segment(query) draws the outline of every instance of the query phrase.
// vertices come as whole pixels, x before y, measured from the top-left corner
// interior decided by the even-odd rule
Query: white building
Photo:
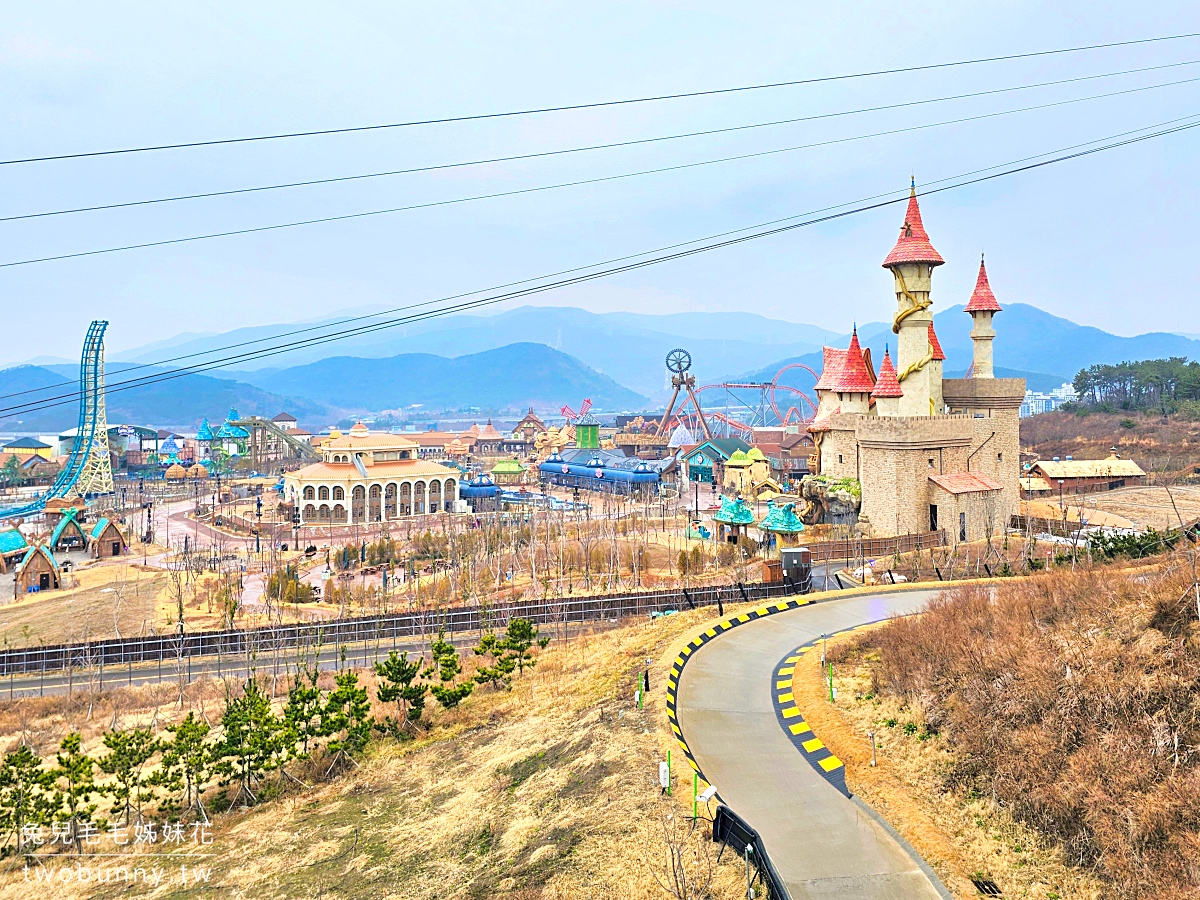
[[[285,498],[298,508],[302,524],[365,524],[397,519],[401,517],[449,510],[458,498],[459,470],[419,458],[419,445],[409,438],[392,434],[371,434],[363,423],[358,423],[344,436],[336,434],[320,445],[321,460],[284,476]]]

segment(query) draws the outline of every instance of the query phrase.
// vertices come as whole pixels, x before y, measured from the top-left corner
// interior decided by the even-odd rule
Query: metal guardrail
[[[724,603],[765,600],[797,593],[790,584],[749,584],[520,602],[506,605],[453,607],[320,622],[106,640],[15,649],[0,651],[0,678],[82,668],[173,661],[201,656],[238,657],[290,648],[320,645],[326,648],[371,641],[423,638],[444,627],[448,636],[504,627],[514,618],[525,618],[539,625],[576,625]]]
[[[769,897],[789,900],[790,895],[772,863],[758,832],[728,806],[721,804],[717,809],[713,819],[712,841],[722,843],[722,852],[727,845],[747,862],[747,896],[750,896],[751,881],[761,879],[768,889]],[[753,880],[749,875],[751,865],[756,870]]]

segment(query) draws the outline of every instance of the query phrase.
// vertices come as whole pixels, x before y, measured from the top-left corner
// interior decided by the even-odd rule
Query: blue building
[[[663,472],[674,464],[674,459],[648,461],[627,457],[616,451],[576,448],[553,454],[539,466],[539,480],[555,485],[583,490],[622,494],[640,493],[659,494]]]

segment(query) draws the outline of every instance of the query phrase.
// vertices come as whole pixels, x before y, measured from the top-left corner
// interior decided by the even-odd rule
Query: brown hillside
[[[1078,458],[1098,458],[1106,456],[1114,445],[1122,456],[1134,459],[1150,474],[1165,473],[1191,473],[1192,467],[1200,464],[1200,423],[1175,415],[1166,418],[1135,412],[1106,413],[1093,412],[1083,415],[1067,411],[1055,411],[1022,419],[1020,427],[1020,444],[1023,452],[1034,454],[1043,459],[1072,455]]]
[[[1109,885],[1109,896],[1126,899],[1197,897],[1200,885],[1200,638],[1190,566],[1175,563],[1160,571],[1114,577],[1113,572],[1058,572],[1031,580],[957,590],[932,603],[926,615],[894,622],[859,639],[859,649],[872,651],[874,690],[903,699],[930,733],[938,734],[951,751],[944,769],[944,789],[968,796],[993,797],[1019,819],[1062,847],[1064,861],[1100,877]]]

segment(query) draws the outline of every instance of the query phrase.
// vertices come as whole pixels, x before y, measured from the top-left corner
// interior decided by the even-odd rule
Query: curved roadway
[[[778,722],[774,706],[775,666],[798,647],[823,635],[919,610],[934,592],[914,591],[850,597],[811,605],[750,621],[708,642],[690,657],[679,679],[677,715],[684,737],[706,780],[717,788],[723,801],[758,830],[774,866],[794,899],[824,898],[888,900],[932,900],[948,896],[931,881],[928,866],[861,807],[828,783],[793,745]]]

